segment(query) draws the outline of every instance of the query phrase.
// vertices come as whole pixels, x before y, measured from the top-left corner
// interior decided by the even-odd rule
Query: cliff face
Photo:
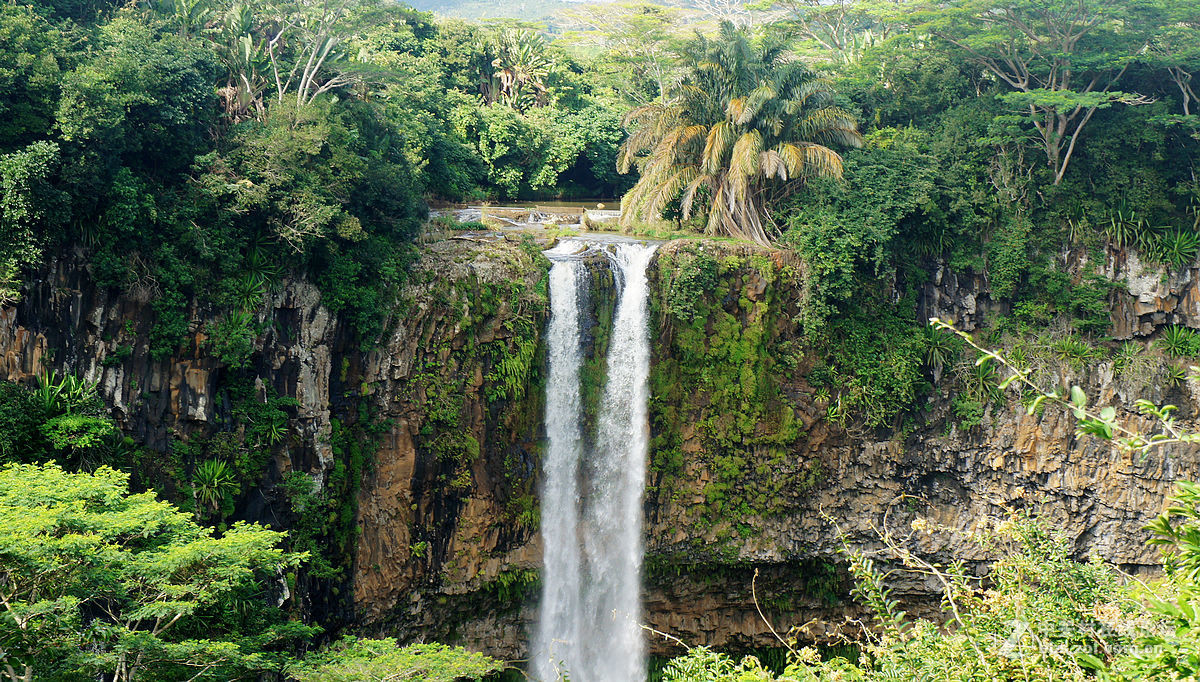
[[[654,368],[652,487],[648,492],[649,622],[690,642],[770,646],[775,639],[753,606],[749,589],[754,567],[760,569],[757,593],[775,627],[807,623],[806,635],[819,640],[838,631],[857,608],[843,602],[846,585],[835,565],[842,543],[878,549],[881,530],[909,541],[911,547],[944,563],[960,558],[984,572],[991,554],[968,538],[981,520],[1015,509],[1037,509],[1072,539],[1081,558],[1092,552],[1135,573],[1157,565],[1160,559],[1142,527],[1161,511],[1176,482],[1200,476],[1200,449],[1177,447],[1133,457],[1092,437],[1076,437],[1074,417],[1054,408],[1030,416],[1019,402],[993,400],[971,419],[956,411],[956,400],[973,365],[974,355],[934,376],[925,369],[926,389],[919,414],[881,430],[839,411],[839,396],[852,396],[857,388],[828,373],[817,357],[800,355],[795,303],[803,293],[794,265],[781,256],[731,246],[672,243],[662,249],[656,283],[660,334]],[[1053,329],[1037,340],[990,339],[986,344],[1009,343],[1046,387],[1081,385],[1096,404],[1113,404],[1126,424],[1149,425],[1133,408],[1138,397],[1177,405],[1186,424],[1195,412],[1198,386],[1168,380],[1170,361],[1138,339],[1135,356],[1077,357],[1060,343],[1070,333]],[[1145,272],[1134,255],[1110,254],[1105,274],[1118,285],[1110,298],[1114,334],[1123,338],[1152,336],[1165,324],[1197,325],[1200,315],[1194,273]],[[940,271],[921,287],[918,314],[953,321],[962,329],[976,330],[986,317],[1008,313],[1005,303],[990,300],[985,278]],[[894,592],[910,611],[937,613],[938,587],[931,581],[899,580]],[[912,534],[911,522],[921,515],[940,530]],[[886,342],[873,349],[886,372],[890,349]],[[707,295],[695,296],[697,281],[717,283]]]
[[[45,370],[73,372],[95,383],[125,430],[152,454],[134,480],[181,499],[189,467],[252,428],[245,405],[281,404],[287,415],[285,436],[257,444],[271,453],[258,481],[239,496],[233,516],[289,528],[302,521],[283,482],[289,472],[307,473],[317,494],[325,490],[331,520],[316,520],[334,568],[343,567],[343,574],[316,578],[300,575],[300,606],[329,625],[364,624],[407,636],[431,630],[453,638],[460,619],[481,619],[519,606],[532,577],[540,556],[536,541],[536,479],[542,394],[540,335],[545,323],[547,262],[533,243],[449,241],[426,245],[395,310],[388,311],[387,336],[374,350],[360,350],[343,322],[321,305],[318,289],[303,280],[288,281],[268,296],[256,314],[257,335],[248,368],[228,368],[213,355],[207,334],[217,321],[206,311],[193,308],[187,343],[173,358],[153,359],[148,348],[152,296],[117,295],[92,285],[80,258],[57,260],[26,289],[20,304],[0,311],[0,379],[30,383]],[[515,642],[523,633],[513,630],[505,638]]]
[[[287,281],[260,307],[250,366],[225,367],[208,349],[208,311],[193,309],[188,345],[174,357],[155,360],[147,350],[151,299],[97,290],[77,258],[58,260],[28,287],[20,304],[0,311],[0,379],[31,382],[42,369],[69,370],[95,382],[129,433],[153,452],[167,453],[212,448],[221,433],[240,432],[236,386],[249,386],[258,403],[286,397],[287,435],[271,442],[259,483],[239,496],[234,516],[289,526],[298,513],[280,482],[299,471],[342,503],[344,550],[332,557],[349,568],[343,578],[301,581],[304,604],[330,622],[405,637],[454,640],[509,658],[521,658],[536,599],[540,554],[536,500],[541,444],[547,263],[530,243],[450,240],[426,245],[378,348],[362,351],[307,281]],[[1074,540],[1081,555],[1092,551],[1133,571],[1157,562],[1141,527],[1160,511],[1176,480],[1200,478],[1198,452],[1180,448],[1133,459],[1090,438],[1075,438],[1073,418],[1052,409],[1033,416],[1015,404],[994,405],[966,419],[956,406],[950,366],[923,396],[921,415],[893,428],[873,428],[837,411],[841,387],[801,345],[795,306],[803,294],[798,267],[781,254],[731,244],[674,242],[662,246],[650,273],[655,327],[651,409],[653,438],[647,498],[646,608],[649,625],[693,644],[770,647],[774,641],[750,598],[752,580],[761,606],[777,628],[811,621],[810,637],[827,637],[858,611],[846,601],[846,578],[838,566],[841,538],[871,546],[883,525],[901,532],[918,513],[949,529],[913,538],[918,548],[943,561],[957,556],[985,567],[987,552],[962,538],[980,519],[1009,507],[1039,507]],[[1175,403],[1188,418],[1195,410],[1197,385],[1165,388],[1166,363],[1155,353],[1083,362],[1034,349],[1030,360],[1046,378],[1083,385],[1099,402],[1117,404],[1131,422],[1136,397]],[[1169,322],[1200,326],[1200,294],[1194,274],[1144,273],[1132,257],[1110,255],[1105,272],[1120,285],[1111,298],[1114,337],[1145,337]],[[984,279],[941,271],[919,289],[918,314],[955,320],[968,330],[1005,307],[989,300]],[[585,382],[599,382],[613,282],[597,267],[589,303],[592,314]],[[897,591],[918,610],[936,607],[935,585],[906,581]],[[166,454],[159,475],[145,474],[170,489]]]

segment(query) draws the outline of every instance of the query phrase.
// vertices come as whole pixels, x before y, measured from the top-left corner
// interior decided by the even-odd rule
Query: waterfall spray
[[[582,450],[582,411],[579,376],[582,363],[579,288],[583,264],[572,255],[569,242],[546,254],[553,259],[549,280],[551,314],[547,336],[549,365],[546,408],[547,455],[544,462],[541,529],[544,548],[543,587],[538,628],[534,643],[533,671],[538,680],[557,680],[562,669],[576,667],[573,647],[579,639],[581,552],[577,538],[579,513],[578,475]]]
[[[552,682],[568,675],[572,682],[639,682],[646,677],[645,645],[640,627],[640,577],[642,557],[642,506],[648,438],[647,412],[649,361],[647,269],[655,247],[636,243],[616,243],[607,252],[619,289],[607,361],[608,372],[593,450],[584,453],[579,373],[582,364],[579,284],[584,265],[577,258],[581,243],[569,241],[546,254],[554,261],[550,275],[551,318],[548,335],[550,369],[547,390],[546,422],[548,439],[542,498],[542,535],[545,552],[542,603],[531,668],[537,680]]]

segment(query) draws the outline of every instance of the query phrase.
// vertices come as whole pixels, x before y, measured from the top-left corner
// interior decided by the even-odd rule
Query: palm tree
[[[681,50],[685,76],[671,88],[669,99],[634,108],[625,118],[630,134],[620,150],[619,169],[625,173],[636,165],[642,177],[622,201],[622,225],[627,227],[635,220],[654,220],[676,201],[684,218],[707,211],[706,231],[769,244],[775,229],[769,214],[772,207],[811,177],[842,177],[842,158],[829,145],[861,146],[862,138],[850,113],[833,105],[833,93],[829,81],[816,77],[789,53],[783,44],[769,37],[756,46],[745,31],[723,21],[718,38],[712,40],[700,35]]]

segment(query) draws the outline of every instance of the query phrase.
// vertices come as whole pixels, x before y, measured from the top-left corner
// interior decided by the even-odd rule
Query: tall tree
[[[758,6],[782,13],[780,25],[796,33],[803,40],[815,45],[822,56],[841,63],[856,62],[866,48],[889,37],[900,24],[894,21],[884,21],[878,16],[881,11],[888,13],[904,0],[768,0]]]
[[[1119,103],[1136,104],[1147,101],[1143,97],[1114,89],[1132,61],[1146,45],[1147,35],[1131,28],[1139,24],[1132,20],[1145,9],[1142,0],[954,0],[926,7],[924,28],[965,51],[976,65],[1012,89],[1000,98],[1022,113],[1035,128],[1056,186],[1062,181],[1081,134],[1097,110]]]
[[[707,212],[706,231],[769,244],[775,230],[770,217],[770,208],[812,176],[841,177],[842,157],[828,145],[860,146],[862,140],[851,115],[833,104],[833,93],[828,82],[817,77],[788,53],[783,43],[769,36],[756,46],[746,31],[724,21],[715,39],[699,35],[680,53],[685,75],[672,86],[669,100],[637,107],[625,118],[630,134],[618,155],[621,172],[637,167],[642,177],[622,202],[622,223],[655,219],[676,200],[685,219],[699,210]]]
[[[6,4],[0,6],[0,153],[11,150],[31,139],[39,138],[50,129],[61,76],[60,67],[65,51],[60,32],[28,6]]]
[[[705,15],[721,23],[728,22],[736,26],[747,26],[751,24],[753,16],[742,0],[691,0],[687,4],[695,8]]]
[[[60,150],[57,144],[43,141],[33,143],[23,149],[6,154],[0,154],[0,307],[17,300],[19,285],[18,275],[21,269],[36,264],[40,259],[49,234],[64,221],[67,211],[67,196],[53,186],[52,181],[60,162]]]
[[[1200,101],[1194,77],[1200,72],[1200,0],[1162,0],[1151,18],[1153,35],[1145,58],[1166,70],[1172,82],[1180,92],[1180,101],[1184,116],[1192,116],[1193,104]]]

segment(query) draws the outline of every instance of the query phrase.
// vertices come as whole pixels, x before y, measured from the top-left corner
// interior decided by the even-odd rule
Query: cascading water
[[[578,256],[586,244],[570,239],[546,254],[553,260],[550,276],[551,318],[548,333],[549,355],[546,419],[548,440],[542,498],[542,532],[544,548],[543,595],[531,666],[537,680],[552,682],[567,676],[574,682],[638,682],[646,677],[645,647],[639,623],[642,513],[648,434],[647,411],[649,362],[647,269],[655,247],[621,241],[606,248],[619,289],[607,360],[608,375],[598,418],[595,446],[585,454],[579,376],[582,359],[582,328],[580,322],[580,284],[585,268]]]
[[[579,245],[565,242],[546,253],[553,261],[549,277],[551,313],[547,336],[549,365],[546,408],[547,454],[544,461],[541,529],[544,547],[543,586],[538,629],[533,648],[533,670],[538,680],[558,680],[558,671],[577,660],[574,647],[580,636],[580,618],[582,552],[577,538],[579,514],[579,471],[582,452],[582,411],[579,376],[582,360],[579,289],[583,264],[574,254]]]
[[[589,592],[583,615],[594,627],[581,644],[584,668],[594,674],[591,679],[601,682],[644,679],[646,674],[644,644],[640,624],[640,572],[642,557],[642,506],[648,438],[647,402],[650,355],[648,332],[648,296],[646,270],[655,248],[637,244],[620,244],[609,254],[617,269],[620,292],[612,328],[612,339],[607,360],[608,376],[598,422],[593,476],[585,509],[583,542],[587,564]]]

